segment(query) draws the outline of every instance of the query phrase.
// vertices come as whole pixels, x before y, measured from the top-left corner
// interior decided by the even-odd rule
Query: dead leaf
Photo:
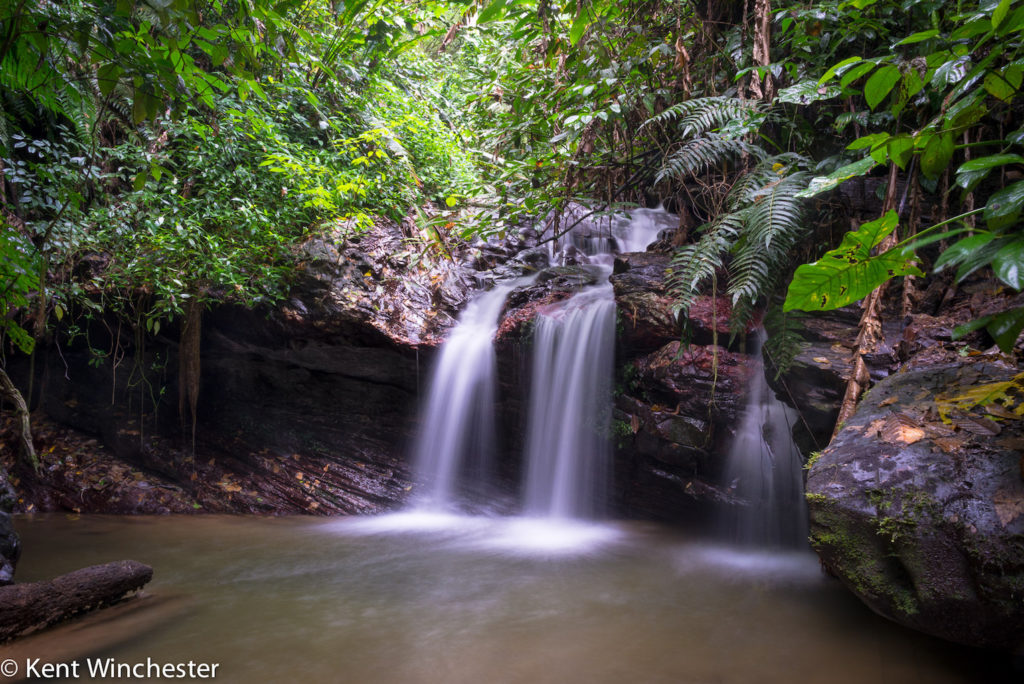
[[[988,414],[998,418],[1009,420],[1014,420],[1021,417],[1000,404],[993,403],[985,406],[985,409]]]
[[[945,453],[955,453],[961,451],[964,447],[967,441],[965,438],[955,436],[953,437],[936,437],[931,439],[932,443],[939,448]]]
[[[831,360],[826,357],[813,357],[813,361],[819,364],[826,365],[831,365]]]
[[[893,444],[901,443],[910,445],[917,442],[924,438],[925,434],[924,430],[915,424],[905,416],[897,414],[889,416],[884,420],[880,430],[880,434],[882,441]]]
[[[886,419],[882,418],[873,421],[868,425],[865,432],[865,436],[876,436],[880,435],[886,423]]]
[[[641,424],[639,416],[635,414],[631,415],[631,420],[630,424],[631,428],[633,434],[636,434],[640,429]]]
[[[896,396],[892,396],[879,403],[879,407],[885,407],[894,404],[898,400]]]
[[[1000,425],[993,420],[987,419],[977,419],[965,416],[962,417],[958,416],[953,418],[953,422],[956,426],[969,433],[985,436],[993,436],[999,434],[1002,429]]]
[[[998,490],[993,498],[996,513],[1001,523],[1004,527],[1024,513],[1024,497],[1004,490]]]

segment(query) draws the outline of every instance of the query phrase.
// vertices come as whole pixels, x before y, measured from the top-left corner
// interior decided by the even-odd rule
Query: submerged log
[[[0,642],[44,628],[83,613],[115,603],[129,593],[139,589],[152,579],[152,568],[139,562],[127,560],[83,568],[48,581],[18,584],[0,587]]]

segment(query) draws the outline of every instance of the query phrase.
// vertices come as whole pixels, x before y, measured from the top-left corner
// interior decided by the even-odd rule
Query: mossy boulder
[[[1024,447],[1024,374],[1004,359],[980,357],[951,365],[895,374],[875,385],[829,447],[813,462],[806,485],[812,543],[827,567],[876,612],[901,624],[959,643],[1019,652],[1024,651],[1024,484],[1021,455]]]

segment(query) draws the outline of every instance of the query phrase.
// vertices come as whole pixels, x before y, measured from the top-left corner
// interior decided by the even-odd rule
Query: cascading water
[[[564,214],[561,223],[561,229],[571,226],[571,230],[560,236],[553,247],[564,251],[569,245],[587,255],[609,255],[616,251],[625,253],[645,251],[662,230],[677,227],[678,218],[660,207],[654,209],[638,208],[617,211],[612,213],[591,215],[584,206],[575,206]]]
[[[609,452],[608,433],[611,409],[611,382],[613,367],[615,304],[611,284],[606,281],[611,268],[604,268],[603,284],[582,291],[536,318],[526,456],[527,473],[524,511],[527,515],[562,518],[592,517],[595,513],[603,492]]]
[[[442,348],[438,364],[431,377],[428,401],[421,416],[421,428],[414,448],[414,462],[427,490],[417,498],[417,508],[443,512],[455,507],[455,491],[461,473],[469,470],[478,484],[484,479],[494,444],[494,415],[496,374],[496,359],[492,339],[497,329],[500,312],[507,296],[513,289],[533,281],[533,276],[500,284],[475,298],[468,306]]]
[[[531,517],[568,519],[592,517],[598,513],[609,465],[609,430],[614,348],[615,301],[609,278],[614,249],[643,251],[662,229],[675,224],[674,217],[663,210],[638,209],[584,223],[555,242],[552,256],[561,258],[570,247],[588,255],[586,268],[597,270],[598,284],[586,288],[540,313],[536,321],[525,459],[524,512]],[[502,284],[472,300],[442,348],[438,364],[431,377],[428,401],[421,415],[421,430],[414,449],[414,460],[425,490],[416,500],[416,509],[444,513],[456,509],[458,491],[468,472],[476,474],[476,487],[487,468],[488,457],[493,453],[496,362],[492,340],[503,303],[512,290],[533,281],[533,276]]]
[[[748,504],[735,506],[728,511],[725,522],[726,534],[741,544],[760,547],[793,548],[806,546],[808,533],[806,508],[803,493],[802,457],[792,438],[792,427],[796,417],[794,411],[777,399],[766,381],[760,350],[766,336],[760,328],[756,334],[755,365],[753,369],[748,401],[737,433],[726,459],[726,482],[735,483],[735,493]]]
[[[613,251],[644,251],[663,228],[675,225],[675,217],[660,209],[635,209],[590,220],[568,217],[564,220],[579,222],[578,228],[560,237],[559,248],[570,246],[588,255],[593,268],[599,269],[599,283],[540,313],[536,319],[526,448],[525,515],[563,519],[592,517],[600,513],[610,461],[609,435],[614,352],[615,298],[609,279]]]

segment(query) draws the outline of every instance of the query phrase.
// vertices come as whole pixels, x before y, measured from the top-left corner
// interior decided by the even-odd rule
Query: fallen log
[[[116,603],[129,593],[139,589],[152,579],[152,568],[139,562],[127,560],[83,568],[48,581],[18,584],[0,587],[0,643],[15,637],[39,630],[83,613]]]

